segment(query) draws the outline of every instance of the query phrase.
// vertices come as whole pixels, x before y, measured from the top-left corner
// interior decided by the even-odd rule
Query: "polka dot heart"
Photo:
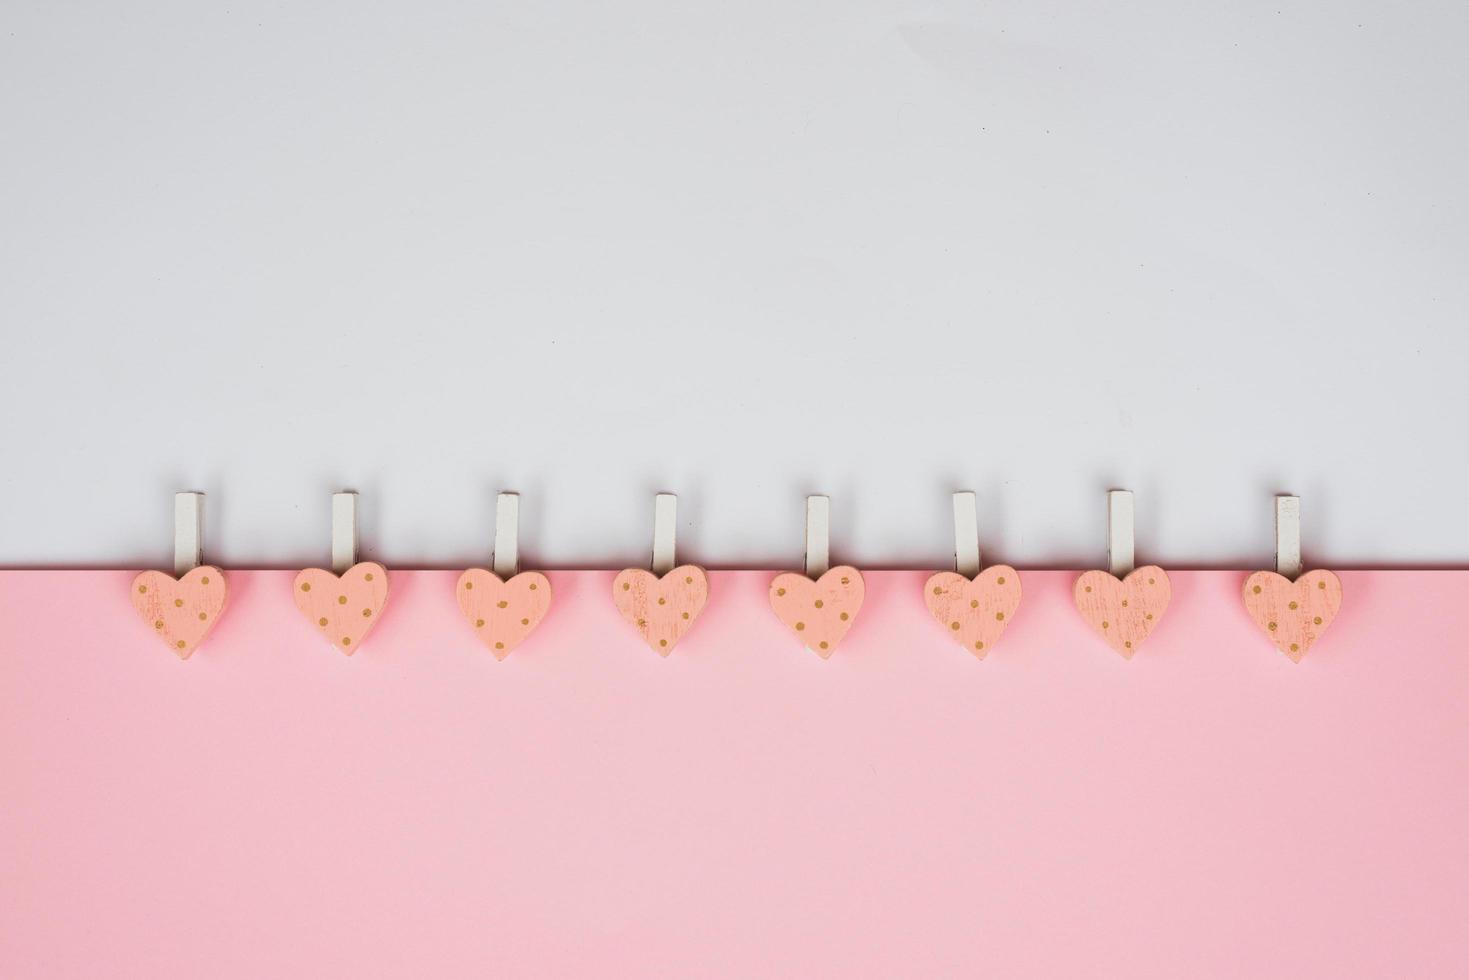
[[[1020,576],[1014,569],[1002,564],[983,569],[973,580],[954,572],[936,573],[928,579],[925,588],[925,600],[930,612],[950,637],[975,656],[982,659],[993,647],[1013,618],[1021,600]]]
[[[131,588],[132,604],[149,628],[181,659],[187,659],[208,634],[221,615],[226,601],[226,586],[222,572],[214,566],[201,566],[191,570],[178,580],[160,571],[144,571],[133,580]]]
[[[1306,573],[1293,582],[1277,573],[1262,571],[1250,575],[1243,586],[1243,597],[1246,610],[1279,650],[1293,661],[1298,662],[1337,616],[1341,606],[1343,594],[1339,578],[1330,571],[1317,570]]]
[[[693,625],[707,601],[709,592],[707,578],[701,567],[685,565],[674,569],[660,578],[643,569],[627,569],[618,574],[613,584],[613,600],[620,614],[636,629],[651,649],[666,657]]]
[[[296,606],[333,646],[348,655],[355,653],[364,638],[380,617],[387,600],[388,586],[386,569],[378,563],[362,562],[351,567],[340,576],[319,568],[305,569],[296,576],[293,586],[293,595]]]
[[[801,573],[784,573],[777,576],[771,584],[769,593],[771,605],[777,616],[813,652],[824,659],[830,657],[855,621],[864,599],[864,583],[860,572],[851,566],[839,566],[829,570],[816,581]]]
[[[1135,570],[1122,580],[1105,571],[1095,570],[1086,572],[1077,580],[1074,590],[1075,603],[1083,618],[1098,631],[1110,646],[1125,658],[1130,658],[1158,625],[1171,598],[1171,585],[1165,572],[1157,566],[1145,566]]]
[[[498,660],[502,660],[532,632],[548,612],[551,600],[550,584],[545,575],[533,572],[523,572],[504,582],[492,572],[484,569],[469,569],[460,576],[456,585],[456,596],[459,607],[479,638]]]

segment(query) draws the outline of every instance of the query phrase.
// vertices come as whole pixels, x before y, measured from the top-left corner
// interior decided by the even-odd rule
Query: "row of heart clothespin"
[[[1078,612],[1116,652],[1129,659],[1159,624],[1172,596],[1168,575],[1156,564],[1135,568],[1132,493],[1119,490],[1108,494],[1109,568],[1081,573],[1073,594]],[[1301,571],[1299,497],[1276,497],[1276,570],[1250,574],[1243,587],[1243,607],[1279,650],[1298,662],[1335,618],[1343,600],[1340,580],[1329,570]],[[131,601],[146,623],[181,658],[190,657],[224,612],[227,590],[225,575],[218,567],[201,565],[202,493],[185,492],[175,495],[175,575],[146,570],[133,580]],[[1020,573],[1006,564],[981,568],[975,494],[954,494],[956,571],[934,573],[925,583],[925,603],[939,626],[955,641],[981,659],[996,645],[1021,603]],[[385,612],[389,573],[380,563],[359,561],[355,492],[332,495],[332,569],[308,568],[294,577],[294,604],[331,645],[350,656]],[[518,494],[502,493],[498,497],[492,570],[473,568],[461,573],[455,587],[459,607],[480,640],[501,660],[524,641],[550,611],[551,582],[542,573],[518,570]],[[863,575],[851,565],[829,566],[829,498],[807,497],[805,570],[776,575],[768,592],[773,612],[807,648],[828,658],[857,621],[864,597]],[[612,599],[620,613],[653,650],[666,657],[694,625],[710,594],[704,569],[675,562],[676,496],[658,493],[656,498],[651,569],[629,568],[615,576]]]

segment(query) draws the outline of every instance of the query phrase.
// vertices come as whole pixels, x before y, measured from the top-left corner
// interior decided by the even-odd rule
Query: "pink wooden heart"
[[[340,576],[324,569],[312,568],[301,571],[294,580],[293,595],[297,607],[337,649],[348,655],[355,653],[364,638],[380,617],[386,603],[388,590],[387,571],[381,564],[363,561],[351,567]]]
[[[1330,571],[1316,570],[1305,573],[1294,582],[1274,572],[1262,571],[1249,576],[1243,587],[1244,604],[1249,615],[1266,633],[1276,647],[1293,661],[1298,662],[1337,616],[1342,603],[1342,588],[1339,578]]]
[[[459,577],[456,587],[457,600],[460,608],[481,640],[493,653],[501,661],[534,630],[548,612],[551,600],[551,591],[548,579],[540,573],[523,572],[504,582],[491,571],[476,568],[467,570]]]
[[[1135,570],[1122,581],[1105,571],[1095,570],[1084,573],[1077,581],[1074,590],[1075,603],[1083,618],[1098,631],[1113,649],[1126,658],[1130,658],[1159,623],[1171,597],[1171,586],[1165,571],[1156,566],[1145,566]]]
[[[849,566],[839,566],[829,570],[816,581],[801,573],[784,573],[777,576],[771,584],[769,593],[771,605],[777,616],[808,648],[823,658],[829,658],[854,622],[864,599],[864,582],[858,570]]]
[[[151,629],[182,659],[187,659],[208,634],[223,611],[226,600],[226,584],[221,570],[212,566],[201,566],[193,569],[177,580],[163,572],[147,570],[135,577],[132,583],[131,598],[134,607]]]
[[[1018,572],[1008,566],[996,565],[983,570],[973,580],[953,572],[939,572],[930,577],[925,586],[925,600],[931,613],[949,636],[981,660],[998,640],[1013,617],[1021,601],[1021,590]]]
[[[627,569],[618,574],[613,584],[613,601],[623,617],[636,628],[649,647],[663,656],[667,656],[692,626],[706,603],[709,591],[706,575],[700,567],[685,564],[659,578],[644,569]]]

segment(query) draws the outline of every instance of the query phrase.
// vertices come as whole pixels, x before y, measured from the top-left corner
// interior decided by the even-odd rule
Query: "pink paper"
[[[293,607],[290,571],[228,572],[230,603],[217,628],[187,663],[166,651],[128,604],[129,571],[0,573],[0,977],[29,978],[717,977],[1320,978],[1459,976],[1469,955],[1469,572],[1345,572],[1342,614],[1299,666],[1280,654],[1243,611],[1240,572],[1172,572],[1173,599],[1159,628],[1129,662],[1108,648],[1072,607],[1073,572],[1022,572],[1024,599],[1000,642],[979,662],[947,637],[923,605],[924,572],[868,572],[862,616],[829,661],[811,654],[772,614],[766,594],[773,572],[712,572],[708,608],[667,660],[652,653],[612,606],[610,572],[553,572],[550,615],[503,663],[484,649],[456,606],[453,571],[391,572],[390,601],[356,656],[333,651]]]

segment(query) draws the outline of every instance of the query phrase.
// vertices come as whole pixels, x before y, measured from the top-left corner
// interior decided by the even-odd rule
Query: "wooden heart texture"
[[[134,578],[131,589],[132,604],[142,618],[180,659],[187,659],[208,634],[223,611],[226,600],[226,585],[222,572],[212,565],[193,568],[178,580],[160,571],[145,571]]]
[[[480,639],[498,660],[502,660],[532,632],[548,612],[551,601],[551,589],[547,577],[537,572],[522,572],[504,582],[491,571],[476,568],[467,570],[459,577],[456,587],[458,605]]]
[[[1343,593],[1339,578],[1331,571],[1315,570],[1306,573],[1293,582],[1275,572],[1261,571],[1249,576],[1242,589],[1245,609],[1279,650],[1297,663],[1337,616],[1341,606]]]
[[[293,593],[296,606],[333,646],[348,655],[355,653],[364,638],[380,617],[385,606],[388,592],[387,571],[382,565],[370,561],[355,564],[340,576],[324,569],[314,568],[301,571],[294,580]]]
[[[982,659],[994,645],[1011,621],[1021,601],[1021,587],[1018,573],[1012,567],[997,565],[982,570],[973,580],[954,572],[939,572],[930,577],[925,586],[925,600],[930,612],[949,636],[976,657]]]
[[[1135,570],[1122,580],[1105,571],[1095,570],[1086,572],[1077,580],[1074,590],[1075,603],[1083,618],[1098,631],[1111,647],[1125,658],[1131,658],[1161,620],[1171,597],[1171,586],[1165,571],[1156,566],[1145,566]]]
[[[801,573],[782,573],[771,582],[769,593],[771,605],[777,616],[813,652],[824,659],[830,657],[855,621],[864,599],[864,583],[859,570],[849,566],[839,566],[829,570],[816,581]]]
[[[693,565],[684,565],[674,569],[660,578],[643,569],[627,569],[618,574],[613,585],[613,598],[618,611],[636,629],[652,650],[666,657],[692,626],[707,602],[709,591],[707,577],[702,569]]]

